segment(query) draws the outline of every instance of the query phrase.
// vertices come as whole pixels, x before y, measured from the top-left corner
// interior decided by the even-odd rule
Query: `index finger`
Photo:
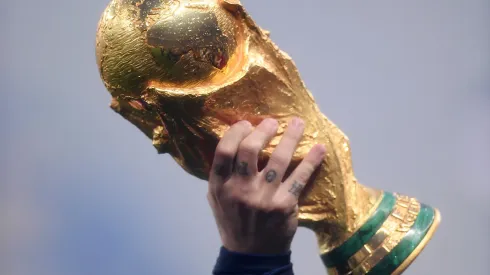
[[[212,166],[209,177],[209,184],[212,185],[223,183],[231,174],[233,163],[238,150],[238,148],[242,140],[246,138],[250,134],[252,130],[252,125],[247,121],[240,121],[232,126],[224,135],[219,142],[216,148]]]

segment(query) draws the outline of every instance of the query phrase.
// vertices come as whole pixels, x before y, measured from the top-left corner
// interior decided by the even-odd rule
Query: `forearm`
[[[213,271],[213,275],[294,275],[290,257],[291,253],[280,255],[251,255],[238,253],[229,251],[222,246],[217,262]]]

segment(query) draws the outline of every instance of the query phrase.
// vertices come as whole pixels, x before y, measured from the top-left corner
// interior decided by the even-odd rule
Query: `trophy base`
[[[327,272],[331,275],[350,274],[354,275],[367,274],[402,274],[421,252],[432,237],[438,226],[441,218],[438,210],[424,204],[419,203],[416,199],[385,192],[381,201],[372,215],[353,235],[342,244],[330,251],[321,255],[322,260],[327,268]]]

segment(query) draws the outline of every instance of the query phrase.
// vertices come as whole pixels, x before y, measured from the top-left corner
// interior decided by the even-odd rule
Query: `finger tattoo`
[[[276,171],[271,169],[272,170],[270,170],[266,173],[265,178],[268,183],[272,183],[276,178],[277,177],[277,173]]]
[[[248,168],[248,163],[246,162],[238,162],[236,166],[236,171],[239,175],[243,176],[247,176],[249,175]]]
[[[302,190],[303,190],[304,186],[300,183],[296,181],[295,181],[292,186],[288,191],[292,194],[297,198],[299,198],[300,195]]]
[[[228,177],[230,172],[229,165],[225,164],[217,164],[214,171],[216,175],[220,176],[222,178],[226,178]]]

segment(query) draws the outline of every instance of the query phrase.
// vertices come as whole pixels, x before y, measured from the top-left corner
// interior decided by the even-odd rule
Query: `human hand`
[[[283,183],[282,181],[297,146],[302,137],[304,129],[304,122],[298,118],[294,118],[291,122],[264,169],[260,172],[257,165],[260,151],[264,148],[277,133],[278,123],[272,119],[266,119],[253,130],[250,122],[242,121],[232,126],[223,137],[217,147],[209,180],[208,200],[213,210],[224,247],[230,251],[253,254],[280,254],[290,251],[290,246],[298,225],[298,199],[306,183],[325,156],[325,147],[321,145],[315,145],[288,178]]]

